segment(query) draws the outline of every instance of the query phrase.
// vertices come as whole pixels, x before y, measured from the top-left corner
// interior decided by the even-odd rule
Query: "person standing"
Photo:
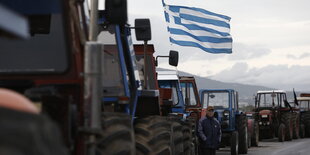
[[[214,117],[214,107],[212,106],[208,106],[206,110],[206,116],[201,118],[199,121],[198,126],[198,136],[200,140],[200,151],[201,155],[215,155],[216,153],[216,148],[217,150],[221,141],[221,130],[220,123]]]

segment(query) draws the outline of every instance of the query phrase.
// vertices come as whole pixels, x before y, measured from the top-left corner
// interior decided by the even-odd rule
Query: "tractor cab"
[[[29,25],[27,31],[26,29],[28,38],[24,39],[0,38],[1,51],[0,64],[0,76],[24,75],[24,81],[28,80],[30,75],[36,75],[40,74],[45,76],[58,75],[69,71],[70,60],[68,54],[71,47],[68,45],[69,39],[66,35],[68,30],[66,26],[68,20],[64,13],[63,1],[59,1],[35,2],[31,3],[24,1],[5,1],[1,4],[22,16],[27,17]]]
[[[186,113],[189,113],[189,117],[192,118],[197,121],[201,118],[202,109],[202,105],[200,104],[199,93],[197,87],[196,82],[194,77],[184,76],[180,76],[180,82],[182,90],[183,95],[183,99],[185,103],[185,107],[184,108]]]
[[[300,109],[301,112],[310,111],[310,97],[297,97],[297,99]]]
[[[281,110],[282,111],[288,111],[290,110],[290,106],[287,100],[285,91],[281,90],[273,90],[271,91],[258,91],[257,93],[255,105],[255,112],[257,112],[259,121],[259,124],[262,125],[268,126],[273,123],[272,122],[272,121],[276,121],[277,123],[277,120],[274,120]]]
[[[163,100],[164,105],[169,105],[171,108],[171,113],[177,113],[184,114],[186,109],[182,108],[186,105],[184,103],[182,91],[179,79],[179,77],[176,71],[157,71],[158,75],[158,84],[162,95],[168,92],[171,92],[167,94],[171,94],[170,97],[164,97],[169,100]]]
[[[202,89],[204,90],[200,90],[201,104],[202,102],[203,108],[207,108],[209,106],[213,106],[215,111],[214,115],[221,124],[223,132],[227,131],[231,131],[235,130],[235,124],[232,122],[235,122],[235,114],[239,113],[238,108],[238,93],[235,91],[231,89]]]

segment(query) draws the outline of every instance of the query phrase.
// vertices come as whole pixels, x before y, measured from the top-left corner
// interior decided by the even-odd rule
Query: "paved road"
[[[310,155],[310,138],[306,138],[304,139],[300,139],[291,141],[281,142],[277,142],[277,139],[263,140],[265,141],[260,142],[258,147],[251,147],[248,152],[248,155]],[[217,155],[230,155],[230,149],[228,148],[221,148],[218,152],[217,150]]]

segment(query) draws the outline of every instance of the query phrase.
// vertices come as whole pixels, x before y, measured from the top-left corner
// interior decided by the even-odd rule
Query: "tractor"
[[[230,146],[230,151],[232,155],[241,154],[247,154],[250,139],[248,133],[248,127],[246,114],[238,110],[238,92],[232,89],[201,89],[199,92],[201,104],[202,104],[204,109],[208,106],[213,106],[215,111],[214,116],[220,123],[222,132],[221,147]]]
[[[282,142],[285,140],[293,140],[293,131],[299,131],[299,126],[296,122],[296,118],[293,112],[292,108],[288,102],[286,96],[286,92],[282,90],[269,90],[267,91],[258,91],[256,96],[255,103],[255,107],[254,111],[256,115],[255,118],[259,123],[259,127],[260,139],[273,138],[276,136],[278,137],[278,141]],[[295,130],[293,129],[295,123]]]
[[[310,94],[305,93],[301,93],[300,96],[301,97],[297,97],[298,105],[299,103],[300,115],[300,137],[302,137],[302,138],[306,136],[306,137],[310,137]]]

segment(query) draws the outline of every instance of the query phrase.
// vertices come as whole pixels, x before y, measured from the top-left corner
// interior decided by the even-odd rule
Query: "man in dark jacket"
[[[212,106],[208,106],[207,109],[206,113],[206,117],[202,117],[199,121],[198,128],[198,134],[200,141],[200,150],[202,155],[215,155],[216,151],[216,150],[219,146],[221,139],[221,129],[220,124],[214,117],[214,109]]]

